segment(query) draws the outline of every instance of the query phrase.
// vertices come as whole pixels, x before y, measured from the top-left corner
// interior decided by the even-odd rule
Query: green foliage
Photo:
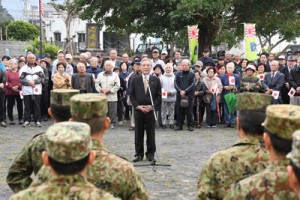
[[[0,38],[0,40],[6,40],[7,36],[6,33],[6,29],[8,25],[11,21],[12,20],[0,20],[0,30],[1,28],[0,32],[2,32],[2,38]]]
[[[7,32],[9,40],[26,41],[32,40],[38,37],[39,35],[39,31],[37,27],[27,22],[21,21],[11,21],[7,27]]]
[[[47,44],[44,40],[42,44],[43,50],[42,54],[48,53],[50,54],[52,58],[56,58],[54,57],[58,54],[57,53],[60,49],[60,47],[53,44],[48,43]],[[26,49],[31,51],[35,54],[39,54],[40,45],[40,41],[37,39],[33,41],[32,41],[31,45],[26,46],[24,49],[24,50]]]
[[[141,33],[147,36],[162,37],[165,42],[170,43],[177,43],[183,39],[188,40],[183,34],[186,30],[186,26],[197,24],[200,30],[199,37],[199,49],[210,48],[212,44],[218,44],[221,42],[227,42],[231,47],[243,39],[243,23],[257,23],[257,34],[262,41],[262,47],[268,46],[269,50],[278,44],[272,44],[270,38],[277,34],[281,37],[279,42],[286,40],[291,41],[300,35],[300,13],[296,11],[299,7],[299,0],[213,0],[159,0],[148,1],[146,0],[116,0],[112,1],[102,0],[74,0],[74,4],[81,13],[80,17],[87,20],[94,19],[101,27],[105,25],[108,30],[117,31],[124,31],[128,33]]]

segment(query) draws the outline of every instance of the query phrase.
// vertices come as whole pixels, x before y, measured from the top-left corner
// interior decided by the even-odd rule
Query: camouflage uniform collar
[[[272,162],[270,162],[270,163],[267,167],[267,169],[272,170],[276,169],[277,171],[280,168],[286,171],[287,166],[290,164],[290,160],[288,159],[283,159],[279,160],[276,160]]]
[[[260,144],[264,144],[263,139],[263,137],[261,136],[247,136],[243,138],[238,140],[233,146],[243,145],[246,144],[255,145]]]
[[[76,184],[80,182],[87,182],[86,178],[78,174],[73,174],[75,175],[56,175],[51,177],[48,183],[50,183],[60,185],[71,185],[76,183]]]
[[[100,141],[96,139],[92,139],[92,150],[97,150],[95,151],[100,150],[104,150],[108,151],[108,150],[103,143],[104,142],[100,142]]]

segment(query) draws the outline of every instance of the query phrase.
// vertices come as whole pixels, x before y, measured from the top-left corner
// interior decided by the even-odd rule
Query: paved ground
[[[144,167],[136,167],[143,179],[145,184],[151,195],[151,199],[158,200],[179,199],[177,200],[195,199],[197,182],[200,170],[212,153],[227,148],[237,140],[236,131],[232,129],[216,128],[218,129],[210,129],[202,128],[190,132],[185,130],[177,132],[169,129],[164,130],[160,129],[156,129],[156,138],[158,159],[157,164],[170,164],[170,167],[162,167],[158,166],[154,168],[150,166]],[[36,134],[46,130],[46,129],[52,122],[43,123],[44,127],[42,128],[33,127],[23,128],[19,125],[11,126],[4,128],[0,127],[0,200],[4,199],[8,199],[12,192],[6,184],[5,180],[8,168],[16,155],[27,142]],[[124,125],[106,133],[105,138],[106,145],[114,152],[130,160],[133,160],[134,150],[134,132],[128,131],[128,125]],[[146,160],[138,164],[149,164]],[[219,127],[223,127],[221,124]]]

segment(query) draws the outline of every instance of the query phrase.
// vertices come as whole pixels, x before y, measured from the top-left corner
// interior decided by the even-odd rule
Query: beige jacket
[[[53,78],[53,89],[69,89],[71,86],[71,78],[69,74],[68,73],[60,74],[59,72],[55,74]]]
[[[205,77],[203,81],[205,85],[206,89],[204,94],[204,102],[206,103],[210,103],[212,96],[212,94],[208,94],[206,91],[208,90],[210,91],[213,89],[211,88],[216,88],[216,87],[218,88],[217,95],[217,101],[220,102],[220,95],[222,91],[223,87],[220,79],[219,78],[214,76],[211,80],[209,77]]]

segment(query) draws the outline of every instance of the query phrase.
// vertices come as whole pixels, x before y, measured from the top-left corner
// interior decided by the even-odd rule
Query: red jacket
[[[17,85],[18,86],[18,90],[21,91],[22,88],[19,77],[19,73],[18,71],[14,72],[13,72],[9,70],[10,71],[6,71],[6,92],[5,90],[6,95],[19,95],[19,92],[14,92],[16,91],[12,90],[12,87]]]

